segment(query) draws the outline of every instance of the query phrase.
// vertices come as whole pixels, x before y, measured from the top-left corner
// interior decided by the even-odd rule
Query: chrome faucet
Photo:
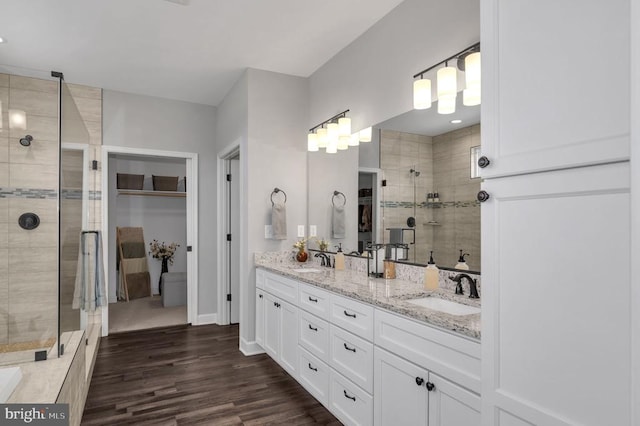
[[[331,262],[330,258],[326,253],[322,252],[319,252],[315,254],[314,257],[320,257],[321,259],[321,266],[331,267]]]
[[[469,283],[470,290],[469,297],[475,299],[479,298],[477,290],[477,279],[474,279],[466,273],[462,273],[450,278],[457,283],[455,291],[456,294],[464,294],[463,290],[462,281],[463,278],[466,278]]]

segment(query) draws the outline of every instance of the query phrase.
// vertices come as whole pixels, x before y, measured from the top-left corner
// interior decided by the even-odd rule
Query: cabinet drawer
[[[373,424],[373,398],[339,373],[332,369],[330,370],[330,399],[329,410],[342,422],[347,425],[356,425],[369,426]]]
[[[297,306],[297,302],[298,282],[292,279],[275,274],[268,271],[264,271],[264,290],[281,299]]]
[[[303,311],[299,311],[300,324],[299,327],[299,343],[312,353],[323,361],[328,363],[329,355],[329,323],[316,317],[313,315]]]
[[[329,400],[329,382],[330,370],[327,364],[316,357],[300,346],[298,353],[299,355],[298,375],[299,381],[305,388],[310,393],[321,403],[328,408]]]
[[[479,342],[454,335],[376,308],[375,319],[375,344],[416,364],[451,380],[477,393],[481,393],[480,367],[481,350]]]
[[[303,309],[308,311],[322,318],[328,318],[330,306],[330,293],[313,286],[302,283],[300,283],[298,292],[299,298],[298,306]]]
[[[373,341],[373,317],[374,307],[337,295],[331,295],[331,308],[330,319],[331,323],[335,324],[369,341]]]
[[[335,326],[330,325],[330,357],[329,364],[339,372],[369,393],[373,393],[373,344]]]

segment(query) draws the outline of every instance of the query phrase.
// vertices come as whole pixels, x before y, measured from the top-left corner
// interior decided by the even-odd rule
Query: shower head
[[[30,135],[26,135],[26,136],[20,139],[19,141],[22,146],[28,147],[30,146],[32,141],[33,141],[33,137]]]
[[[420,172],[414,169],[410,169],[410,174],[414,174],[417,178],[420,174]]]

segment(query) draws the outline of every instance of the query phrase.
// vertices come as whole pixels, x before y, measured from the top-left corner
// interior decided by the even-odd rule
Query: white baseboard
[[[200,325],[217,324],[217,314],[213,313],[215,314],[206,314],[198,315],[196,320],[196,324],[192,324],[195,325]]]
[[[254,341],[249,342],[242,338],[240,340],[240,351],[246,356],[250,356],[265,353],[264,349],[258,344]]]

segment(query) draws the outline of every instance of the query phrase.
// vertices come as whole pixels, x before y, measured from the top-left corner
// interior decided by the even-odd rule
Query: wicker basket
[[[178,180],[178,176],[160,176],[152,175],[153,187],[154,191],[177,191]]]
[[[127,189],[142,190],[144,183],[144,175],[132,174],[117,173],[117,189]]]

